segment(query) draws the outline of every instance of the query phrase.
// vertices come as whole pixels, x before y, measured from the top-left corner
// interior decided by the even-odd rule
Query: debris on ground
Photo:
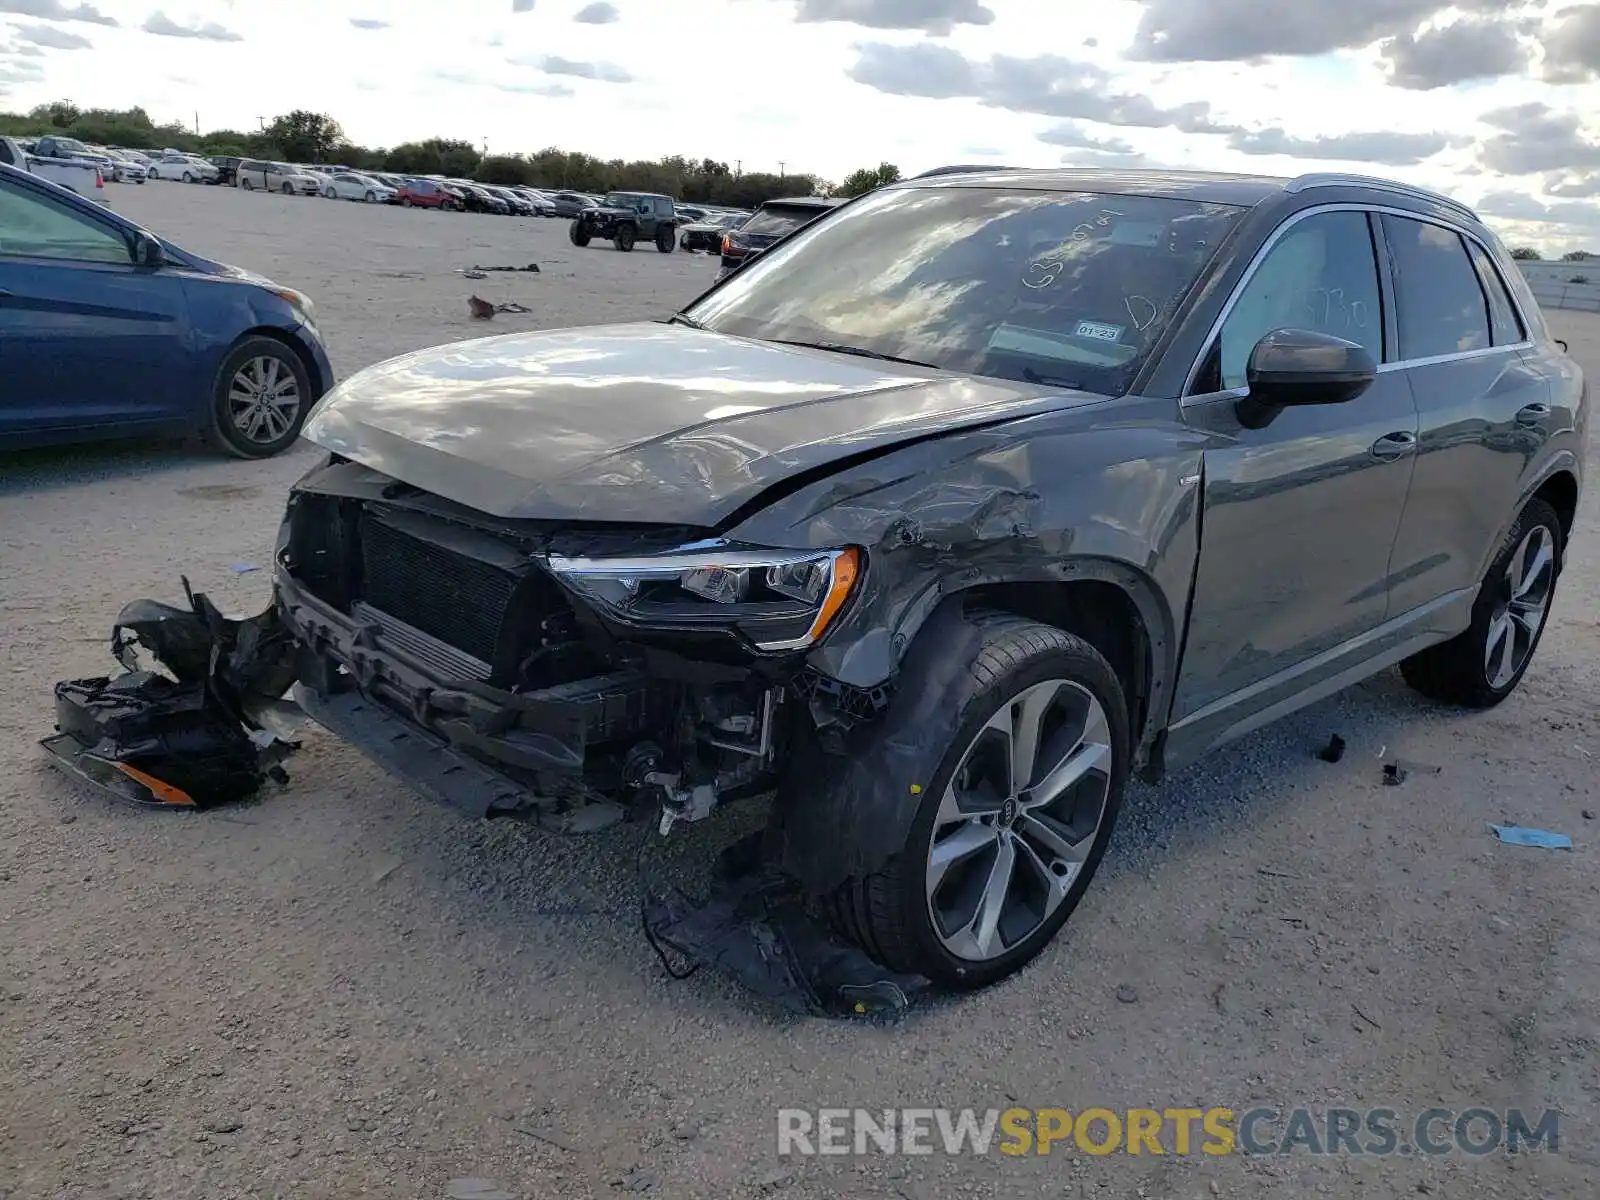
[[[1386,785],[1395,786],[1402,784],[1411,773],[1438,775],[1442,773],[1442,768],[1436,765],[1397,759],[1383,763],[1383,781]]]
[[[1346,740],[1338,734],[1333,734],[1325,747],[1318,751],[1317,756],[1320,760],[1329,763],[1338,763],[1344,755],[1346,748]]]
[[[490,319],[497,313],[530,313],[531,309],[518,303],[512,302],[493,304],[473,294],[468,299],[468,305],[470,314],[473,319]]]
[[[853,944],[837,938],[807,911],[797,886],[762,858],[758,832],[727,848],[719,861],[716,880],[705,903],[699,905],[673,887],[660,894],[645,882],[640,912],[645,935],[673,978],[686,978],[705,964],[726,973],[762,997],[792,1012],[822,1016],[868,1015],[902,1011],[931,986],[926,978],[890,971]],[[686,960],[687,966],[673,966],[668,950]]]
[[[1595,811],[1588,809],[1583,809],[1581,815],[1584,820],[1595,820]]]
[[[1536,828],[1498,825],[1491,822],[1489,826],[1502,843],[1518,846],[1553,849],[1572,849],[1574,844],[1568,835]]]
[[[41,740],[56,766],[115,795],[146,806],[202,809],[251,796],[269,779],[288,782],[281,764],[299,745],[287,732],[280,699],[295,678],[291,636],[280,622],[275,607],[246,620],[227,619],[203,593],[195,593],[184,578],[187,609],[151,600],[135,600],[124,607],[114,623],[110,647],[124,674],[60,681],[54,686],[56,733]],[[141,650],[154,661],[146,667]]]
[[[485,1178],[469,1177],[454,1179],[448,1182],[445,1192],[446,1200],[518,1200],[517,1196],[493,1181]]]
[[[1128,984],[1120,984],[1116,990],[1116,997],[1119,1002],[1127,1004],[1132,1004],[1138,1001],[1138,992],[1134,987]]]
[[[241,562],[232,564],[230,568],[234,573],[239,574],[251,573],[260,570],[259,566],[255,564]]]

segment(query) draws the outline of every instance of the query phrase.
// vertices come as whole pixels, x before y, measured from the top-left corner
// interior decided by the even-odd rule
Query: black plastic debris
[[[1329,742],[1317,753],[1317,757],[1321,760],[1328,763],[1337,763],[1342,760],[1346,749],[1346,741],[1338,733],[1330,736]]]
[[[642,905],[644,934],[674,978],[686,978],[704,965],[728,975],[758,995],[794,1013],[836,1017],[896,1013],[906,1009],[931,986],[927,978],[890,971],[853,944],[836,937],[806,910],[797,886],[762,858],[757,833],[724,851],[717,878],[705,903],[698,904],[674,887],[659,893],[646,885]],[[685,961],[681,966],[673,964],[673,954]]]
[[[253,796],[268,779],[287,782],[281,763],[299,744],[287,735],[282,697],[294,680],[293,641],[273,608],[245,621],[225,618],[203,593],[194,593],[186,579],[187,610],[152,600],[137,600],[124,607],[114,625],[110,647],[124,674],[62,681],[54,686],[57,733],[41,741],[57,766],[126,800],[160,807],[205,808]],[[166,673],[141,662],[141,650]]]
[[[1383,783],[1387,786],[1398,786],[1404,783],[1408,773],[1403,766],[1396,762],[1383,763]]]

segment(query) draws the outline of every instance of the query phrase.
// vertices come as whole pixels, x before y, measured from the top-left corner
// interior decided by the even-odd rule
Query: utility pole
[[[742,177],[742,160],[736,160],[735,175],[736,179]]]
[[[200,133],[200,125],[197,110],[194,114],[194,131],[196,136],[198,137]]]
[[[780,169],[779,171],[780,181],[784,178],[784,171],[786,164],[784,160],[779,160],[778,164]]]

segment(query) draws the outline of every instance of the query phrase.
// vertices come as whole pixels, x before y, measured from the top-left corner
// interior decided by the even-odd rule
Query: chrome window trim
[[[1473,232],[1456,223],[1433,214],[1422,214],[1377,204],[1342,202],[1311,207],[1293,214],[1275,228],[1255,254],[1209,330],[1186,376],[1179,405],[1186,406],[1190,401],[1198,374],[1229,316],[1266,257],[1287,232],[1301,221],[1313,216],[1333,212],[1355,212],[1389,215],[1436,225],[1468,238],[1482,248],[1497,271],[1499,267],[1491,247]],[[1516,295],[1502,278],[1502,283],[1525,336],[1520,342],[1416,359],[1406,359],[1378,364],[1380,373],[1532,348],[1534,341],[1526,335],[1532,327]],[[1381,275],[1382,265],[1374,261]]]

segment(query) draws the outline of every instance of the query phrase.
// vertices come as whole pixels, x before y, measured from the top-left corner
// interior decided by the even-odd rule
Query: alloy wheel
[[[1511,557],[1499,585],[1500,598],[1489,624],[1485,650],[1485,670],[1490,686],[1497,690],[1506,687],[1526,665],[1543,625],[1553,593],[1555,573],[1555,547],[1551,530],[1543,524],[1530,528]]]
[[[293,372],[276,357],[258,356],[242,363],[229,385],[228,400],[229,416],[234,426],[247,441],[259,445],[268,445],[281,439],[293,426],[301,407],[300,389]]]
[[[963,961],[984,962],[1000,957],[1037,932],[1058,909],[1085,866],[1104,818],[1111,787],[1113,760],[1110,726],[1101,704],[1087,689],[1069,680],[1052,679],[1027,687],[1004,704],[973,738],[942,797],[932,831],[926,863],[926,896],[934,933],[947,952]]]

